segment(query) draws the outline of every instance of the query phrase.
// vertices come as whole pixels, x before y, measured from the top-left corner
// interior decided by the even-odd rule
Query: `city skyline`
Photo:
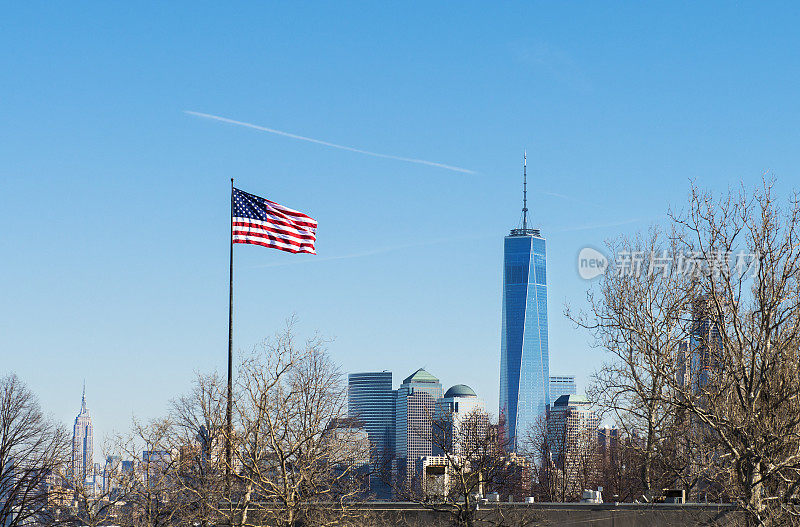
[[[798,12],[793,6],[717,5],[545,5],[514,2],[495,7],[430,5],[412,14],[381,5],[302,5],[187,8],[185,4],[42,9],[32,4],[14,4],[0,35],[12,76],[0,88],[3,105],[0,186],[7,199],[0,212],[4,233],[0,331],[5,370],[16,372],[41,398],[42,407],[70,429],[83,376],[88,380],[97,456],[103,438],[128,429],[133,415],[143,420],[165,414],[171,400],[187,392],[195,372],[225,372],[230,178],[249,191],[306,212],[319,221],[317,256],[281,254],[256,247],[238,247],[234,351],[244,355],[296,313],[298,334],[330,336],[328,349],[343,371],[447,371],[482,395],[492,415],[500,408],[498,390],[503,234],[519,222],[519,161],[527,147],[532,221],[547,236],[550,374],[574,375],[581,388],[603,361],[591,338],[563,317],[565,302],[580,311],[590,284],[579,277],[574,263],[581,248],[642,231],[685,203],[690,179],[713,191],[757,184],[764,173],[777,176],[776,193],[787,196],[800,155],[796,148]],[[429,161],[466,169],[472,173],[363,154],[184,113],[187,109],[370,152]]]
[[[480,411],[488,419],[484,402],[471,387],[463,384],[454,384],[444,392],[440,380],[423,368],[419,368],[401,381],[397,389],[393,388],[393,373],[388,371],[372,372],[355,372],[348,374],[348,417],[366,431],[370,444],[370,458],[371,464],[370,487],[379,499],[389,499],[396,493],[398,482],[412,483],[420,456],[441,455],[441,441],[432,441],[432,434],[448,434],[452,451],[457,453],[463,446],[457,443],[459,435],[457,431],[465,419]]]
[[[49,4],[9,3],[0,22],[4,80],[0,85],[0,268],[0,527],[315,525],[534,523],[699,523],[779,525],[800,517],[800,191],[795,173],[800,165],[800,4],[753,2],[482,2],[395,4],[349,0],[335,2],[204,4],[177,2]]]

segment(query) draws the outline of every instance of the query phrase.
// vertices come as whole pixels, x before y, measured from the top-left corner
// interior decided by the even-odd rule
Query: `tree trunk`
[[[752,463],[748,462],[746,467],[746,471],[745,475],[747,483],[747,491],[746,495],[748,508],[755,517],[758,525],[765,525],[764,520],[764,508],[762,492],[763,483],[759,480],[761,479],[760,463],[756,462]]]
[[[651,423],[648,424],[648,435],[644,455],[641,472],[642,483],[645,493],[649,496],[652,486],[652,468],[655,430]]]

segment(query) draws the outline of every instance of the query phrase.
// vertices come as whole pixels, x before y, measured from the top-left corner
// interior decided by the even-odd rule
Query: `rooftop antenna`
[[[85,399],[85,378],[83,381],[82,404],[80,405],[82,406],[82,410],[85,410],[86,406]]]
[[[528,210],[527,205],[527,175],[526,171],[527,167],[527,161],[526,150],[524,150],[523,171],[524,180],[523,181],[523,233],[527,234],[527,214]]]

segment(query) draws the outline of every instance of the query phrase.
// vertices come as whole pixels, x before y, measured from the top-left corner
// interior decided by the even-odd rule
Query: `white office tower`
[[[435,437],[434,454],[440,455],[446,452],[457,455],[471,455],[477,446],[484,442],[488,427],[488,416],[486,412],[484,403],[469,386],[458,384],[448,389],[443,398],[437,400],[437,417],[434,432]]]

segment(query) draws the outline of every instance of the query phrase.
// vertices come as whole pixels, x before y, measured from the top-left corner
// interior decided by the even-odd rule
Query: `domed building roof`
[[[457,384],[448,389],[444,395],[445,398],[466,397],[477,397],[477,395],[472,388],[466,385],[462,384]]]

